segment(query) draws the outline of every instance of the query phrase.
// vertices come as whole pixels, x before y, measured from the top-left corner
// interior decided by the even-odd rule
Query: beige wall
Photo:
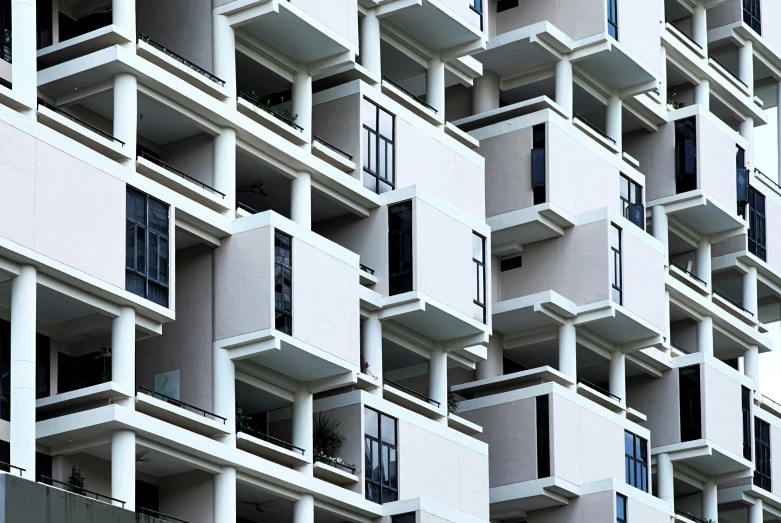
[[[710,117],[700,113],[697,118],[697,147],[698,187],[713,198],[727,209],[736,213],[737,192],[736,185],[736,145],[735,138],[728,135],[715,122],[715,117]]]
[[[204,133],[200,133],[195,135],[160,147],[161,160],[191,177],[207,185],[214,187],[214,137]]]
[[[648,234],[635,226],[631,225],[623,229],[622,238],[623,293],[622,298],[624,307],[663,331],[667,330],[665,287],[664,283],[665,275],[665,264],[664,255],[649,244],[644,241]]]
[[[182,55],[189,60],[210,71],[214,70],[212,55],[212,0],[167,0],[163,2],[156,0],[137,0],[136,5],[137,14],[136,18],[138,31],[156,40],[173,51]],[[174,19],[178,23],[170,23]]]
[[[211,474],[198,470],[167,476],[160,479],[160,511],[190,522],[211,522],[214,517],[214,511],[213,478]]]
[[[617,8],[618,12],[618,41],[623,46],[638,60],[653,72],[658,74],[662,67],[661,59],[659,27],[656,22],[659,18],[664,0],[646,0],[639,2],[635,0],[619,0]]]
[[[707,19],[708,29],[712,29],[742,21],[742,4],[741,0],[728,0],[722,4],[707,10]],[[766,2],[763,2],[762,8],[764,12]]]
[[[623,146],[625,151],[640,162],[641,170],[646,175],[646,201],[651,201],[661,198],[674,195],[676,190],[675,185],[675,165],[674,158],[675,136],[675,122],[659,125],[658,132],[650,133],[644,130],[640,130],[625,134],[623,138]]]
[[[356,166],[351,176],[361,180],[362,165],[361,158],[361,136],[362,130],[360,110],[361,104],[361,94],[353,94],[313,106],[312,120],[313,134],[319,137],[352,156]]]
[[[531,165],[532,127],[526,127],[521,129],[481,140],[479,151],[485,158],[485,187],[486,215],[490,217],[533,206],[533,193],[531,185]]]
[[[353,44],[358,46],[358,15],[357,0],[330,0],[326,2],[319,0],[295,0],[294,5],[304,11],[315,19]]]
[[[606,32],[606,3],[601,0],[559,0],[555,2],[548,0],[527,0],[520,3],[519,7],[496,14],[495,25],[490,37],[547,20],[574,40],[578,40],[601,33]]]
[[[652,447],[658,447],[680,443],[679,388],[678,368],[664,373],[660,379],[643,376],[631,377],[627,379],[627,405],[647,415],[648,421],[639,424],[651,431],[652,439]]]
[[[710,440],[737,455],[742,457],[742,407],[741,384],[732,377],[711,365],[707,364],[701,366],[702,386],[701,396],[702,400],[703,437]]]

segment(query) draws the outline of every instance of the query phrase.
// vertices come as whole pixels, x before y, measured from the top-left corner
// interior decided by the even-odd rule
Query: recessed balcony
[[[232,433],[225,418],[193,405],[144,387],[139,387],[139,392],[135,397],[136,410],[191,431],[207,436],[212,436]]]
[[[287,442],[247,428],[241,428],[236,434],[236,447],[274,462],[288,466],[304,465],[311,462],[306,456],[306,451]]]

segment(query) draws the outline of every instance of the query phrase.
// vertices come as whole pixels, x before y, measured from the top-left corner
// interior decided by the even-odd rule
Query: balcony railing
[[[10,473],[11,473],[15,470],[18,471],[20,476],[22,476],[22,473],[26,471],[26,469],[12,465],[9,463],[7,463],[0,461],[0,470]]]
[[[767,402],[773,404],[773,405],[777,410],[781,411],[781,403],[777,402],[774,400],[764,395],[761,396],[763,404],[765,402]]]
[[[685,354],[691,354],[691,352],[686,350],[679,346],[671,342],[670,345],[677,350]]]
[[[687,34],[679,27],[675,23],[668,19],[665,21],[672,26],[676,31],[691,43],[698,47],[700,50],[703,47],[698,43],[691,37]]]
[[[216,421],[220,421],[225,425],[228,419],[218,415],[169,396],[165,395],[142,386],[139,386],[140,392],[186,410],[200,414],[207,418],[210,418]]]
[[[669,263],[685,273],[690,277],[707,287],[707,283],[692,272],[675,262],[672,261]]]
[[[399,390],[415,397],[425,402],[435,405],[439,408],[441,405],[441,403],[425,395],[385,378],[384,382]]]
[[[593,124],[580,115],[575,112],[575,117],[593,131],[602,137],[608,140],[614,144],[616,144],[616,140],[615,140],[606,134],[598,128]]]
[[[236,431],[242,432],[261,440],[271,443],[275,445],[302,455],[305,455],[305,450],[292,444],[246,427],[238,426]]]
[[[360,270],[367,273],[374,276],[375,270],[363,264],[359,264]]]
[[[697,523],[712,523],[708,520],[706,520],[698,517],[689,512],[687,512],[679,510],[675,510],[676,515],[678,515],[688,519]]]
[[[170,522],[189,523],[188,521],[177,518],[163,513],[146,508],[142,508],[138,509],[138,514],[147,515],[153,517],[161,521],[166,522]]]
[[[419,97],[413,94],[388,78],[389,77],[383,76],[382,79],[387,82],[394,87],[402,92],[406,95],[435,113],[439,112],[438,111]]]
[[[250,213],[251,214],[257,214],[261,211],[259,211],[243,203],[239,202],[238,201],[237,206],[237,207],[242,209]]]
[[[212,187],[186,174],[172,166],[144,151],[140,151],[140,157],[149,161],[171,172],[172,172],[198,186],[212,193],[220,196],[224,199],[226,195]]]
[[[109,503],[114,502],[121,503],[123,509],[126,502],[112,497],[103,495],[93,491],[67,483],[59,481],[49,477],[41,475],[39,478],[38,482],[47,485],[62,489],[78,495]]]
[[[321,455],[315,455],[314,458],[316,462],[321,462],[334,467],[338,468],[342,468],[348,471],[352,474],[355,474],[356,468],[354,465],[350,465],[341,462],[334,458],[329,457]]]
[[[732,305],[748,314],[753,317],[754,313],[746,309],[745,308],[726,296],[714,290],[711,294],[718,296],[722,299],[728,302]]]
[[[313,134],[313,140],[320,143],[329,149],[333,151],[351,161],[354,157],[345,152],[319,137]]]
[[[58,107],[57,107],[41,99],[37,99],[39,104],[54,112],[63,116],[76,123],[114,142],[118,142],[121,146],[125,146],[125,142],[102,130],[80,119]]]
[[[167,48],[158,42],[141,33],[139,35],[139,39],[167,55],[205,77],[221,86],[225,87],[225,81],[219,78],[205,69],[197,65]]]
[[[262,102],[256,97],[254,97],[244,92],[239,92],[238,97],[245,100],[251,104],[268,113],[273,116],[273,117],[302,132],[304,131],[303,127],[297,125],[292,117],[282,113],[278,110]]]
[[[754,172],[757,174],[761,175],[764,179],[772,184],[776,187],[781,191],[781,187],[778,183],[768,176],[761,171],[755,167]]]
[[[743,81],[733,72],[725,66],[722,62],[712,55],[709,54],[709,58],[717,64],[731,76],[743,85],[748,88],[748,85]]]
[[[622,401],[620,397],[597,385],[593,384],[593,383],[582,378],[578,378],[578,382],[595,391],[603,395],[616,400],[619,402]]]

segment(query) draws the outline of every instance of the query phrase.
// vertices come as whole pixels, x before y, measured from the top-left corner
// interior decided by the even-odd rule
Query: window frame
[[[551,455],[550,448],[551,444],[550,433],[550,414],[549,395],[537,396],[535,400],[535,416],[536,438],[537,474],[538,479],[546,478],[551,476]],[[544,405],[544,409],[540,408]]]
[[[743,443],[743,457],[750,461],[752,458],[752,445],[751,422],[752,417],[751,410],[753,392],[748,388],[744,386],[741,389],[742,413]]]
[[[482,309],[482,317],[481,321],[485,324],[487,320],[486,289],[487,278],[486,277],[486,238],[478,233],[473,231],[473,263],[475,267],[476,289],[476,293],[473,299],[473,304]],[[474,259],[474,243],[477,238],[481,243],[481,248],[482,260]],[[482,283],[480,280],[481,269],[482,267]]]
[[[396,186],[395,173],[396,162],[395,125],[395,116],[367,97],[363,97],[361,111],[363,112],[367,104],[373,106],[375,110],[373,118],[375,129],[370,128],[364,123],[365,117],[361,115],[362,134],[361,138],[362,148],[366,147],[364,153],[368,155],[368,159],[363,157],[362,174],[362,182],[364,186],[378,194],[395,190]],[[391,118],[391,137],[386,137],[380,133],[381,110]],[[385,148],[385,177],[380,176],[379,159],[379,152],[382,144]],[[372,172],[371,163],[372,140],[374,145],[376,169]],[[388,168],[387,146],[389,143],[392,149],[390,174]],[[374,188],[366,186],[366,175],[373,178]],[[381,182],[389,187],[389,191],[380,191]]]
[[[414,257],[413,253],[414,245],[414,206],[412,200],[405,200],[388,206],[388,267],[389,295],[392,296],[405,293],[414,290]],[[409,224],[409,228],[400,228],[397,230],[391,230],[391,212],[403,206],[408,206],[410,214]],[[396,236],[399,236],[398,245],[401,252],[398,253],[399,259],[399,264],[392,263],[392,258],[393,254],[391,247]],[[404,260],[404,244],[408,241],[410,242],[409,249],[409,260]],[[410,265],[408,269],[401,269],[395,272],[394,264],[403,267],[407,264]],[[402,287],[397,284],[397,280],[403,280],[406,284]]]
[[[612,269],[611,282],[611,300],[623,306],[623,274],[622,245],[623,241],[622,236],[623,231],[620,227],[613,223],[611,223],[611,232],[609,240],[611,250],[613,257],[611,268]],[[612,243],[612,230],[615,229],[618,233],[618,244],[617,248]],[[618,300],[615,300],[613,295],[615,290],[618,294]]]
[[[126,280],[125,289],[130,292],[167,308],[170,306],[170,268],[171,250],[170,231],[171,233],[170,205],[128,185],[125,193],[135,193],[144,198],[144,223],[128,217],[128,211],[126,207],[126,238],[125,242],[126,254],[126,264],[125,268]],[[152,201],[164,207],[166,216],[166,232],[153,231],[150,225],[150,216],[152,212]],[[127,279],[128,274],[143,279],[144,289],[143,295],[138,294],[129,288]],[[142,272],[138,267],[138,233],[139,229],[143,230],[144,242],[144,266]],[[133,266],[129,267],[127,263],[127,233],[133,228]],[[161,288],[165,295],[165,304],[150,298],[150,283]],[[152,236],[156,239],[154,268],[152,265],[151,252]],[[165,271],[167,282],[161,282],[161,262],[165,259]],[[165,257],[161,258],[161,245],[164,241],[166,245]],[[150,270],[156,270],[156,276],[150,275]]]
[[[625,480],[627,484],[648,493],[648,441],[629,431],[625,431]],[[631,448],[632,454],[627,453],[627,438],[631,438]],[[640,456],[635,455],[639,447],[640,449]],[[632,473],[632,477],[630,477],[630,469]]]
[[[606,13],[607,11],[607,33],[617,41],[619,40],[618,21],[618,0],[607,0]],[[611,11],[612,13],[612,19],[611,16]]]
[[[764,261],[767,261],[767,238],[766,201],[766,197],[753,187],[749,187],[749,201],[748,205],[749,213],[748,219],[749,223],[748,240],[748,251]],[[760,200],[762,211],[758,210]]]
[[[275,330],[293,336],[293,331],[292,305],[293,297],[292,293],[293,287],[293,269],[292,264],[293,238],[292,236],[277,229],[274,229],[274,268],[275,272],[274,281],[275,301],[274,299],[275,313]],[[280,301],[277,288],[281,284],[277,282],[278,275],[283,275],[285,270],[289,271],[290,276],[289,279],[289,311],[284,306],[284,300]],[[282,238],[287,239],[289,246],[288,258],[290,265],[283,264],[276,251],[281,248],[279,241]],[[279,322],[280,317],[288,319],[285,326],[280,329]],[[282,278],[282,284],[284,287],[284,278]],[[282,302],[282,307],[278,306]]]
[[[643,200],[643,186],[642,186],[621,172],[620,177],[620,197],[623,217],[641,229],[645,231],[645,210]],[[632,214],[633,206],[638,206],[642,211],[642,223],[637,223],[632,220]],[[624,182],[626,182],[627,190],[626,197],[624,194]]]
[[[616,523],[628,523],[628,507],[627,498],[624,494],[616,493]],[[623,507],[623,519],[619,515],[619,506]],[[621,505],[618,504],[621,503]]]
[[[700,372],[700,364],[695,365],[679,368],[679,419],[682,442],[690,441],[694,441],[702,438],[702,388]],[[696,382],[696,404],[691,401],[695,397],[694,393],[695,387],[687,387],[685,390],[682,384],[682,378],[684,374],[690,375],[692,383]],[[684,421],[690,418],[692,423],[685,424]],[[692,433],[684,432],[691,427]],[[686,409],[683,407],[688,404],[690,408]],[[699,419],[694,419],[697,414]],[[692,378],[696,375],[696,380]],[[689,394],[684,397],[684,393]],[[689,401],[686,404],[684,400]],[[697,429],[696,433],[693,428]],[[696,372],[692,371],[696,368]]]
[[[762,36],[761,11],[761,0],[743,0],[742,4],[743,22],[747,25],[759,35]]]
[[[769,492],[772,490],[772,458],[770,440],[770,424],[756,417],[754,426],[755,434],[755,470],[753,484]],[[767,434],[767,441],[763,441],[763,434]]]
[[[390,491],[395,495],[395,499],[386,502],[398,501],[400,487],[399,474],[399,466],[398,423],[398,419],[387,415],[376,409],[364,405],[364,411],[369,410],[377,413],[377,438],[368,434],[364,424],[365,478],[365,499],[380,504],[384,504],[383,499],[383,491]],[[383,447],[394,450],[396,454],[396,463],[395,476],[396,488],[383,484],[384,471],[383,464]],[[380,454],[379,462],[379,483],[371,478],[373,469],[372,464],[371,445],[367,446],[367,442],[372,442],[376,443]],[[383,437],[382,428],[382,421],[383,417],[387,418],[393,421],[394,425],[394,438],[395,444],[387,443]],[[379,498],[376,500],[370,498],[370,486],[376,486]],[[367,418],[364,414],[364,423],[366,423]]]

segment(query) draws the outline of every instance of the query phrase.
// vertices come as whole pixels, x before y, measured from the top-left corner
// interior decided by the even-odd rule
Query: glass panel
[[[376,171],[380,178],[383,178],[387,179],[386,168],[386,150],[385,141],[381,139],[379,143],[379,146],[377,162],[377,167]]]
[[[398,487],[398,469],[397,450],[393,448],[389,448],[389,485],[395,489],[399,488]]]
[[[143,224],[146,224],[146,196],[143,194],[133,189],[128,188],[126,194],[126,214],[127,218]]]
[[[483,237],[473,233],[473,241],[472,246],[473,254],[473,258],[479,261],[484,262],[483,251],[483,247],[484,241]]]
[[[126,268],[135,268],[135,233],[136,235],[135,227],[132,223],[128,222],[126,224]]]
[[[481,266],[477,266],[477,295],[475,299],[481,303],[481,304],[485,304],[485,300],[484,298],[485,294],[485,290],[484,285],[485,281],[484,266],[480,265]]]
[[[378,483],[380,482],[381,478],[380,460],[379,443],[375,441],[371,441],[372,457],[371,480]]]
[[[393,144],[389,142],[386,142],[386,149],[387,151],[386,156],[387,168],[385,174],[385,179],[390,182],[393,183],[395,179],[394,164],[394,159]]]
[[[379,425],[378,420],[378,412],[368,408],[364,408],[364,428],[365,434],[373,437],[378,439],[379,437],[378,429]]]
[[[385,415],[381,415],[381,433],[382,441],[392,445],[396,445],[396,420]]]
[[[369,142],[371,141],[372,135],[368,130],[362,129],[361,149],[361,153],[363,164],[363,169],[369,169]]]
[[[377,172],[377,144],[376,135],[370,134],[369,148],[368,163],[367,169],[375,173]]]
[[[364,171],[363,174],[363,185],[368,189],[374,192],[377,192],[377,178],[373,175],[369,173]]]
[[[158,235],[150,232],[149,237],[149,244],[148,267],[146,273],[148,277],[154,280],[158,280],[158,251],[157,253],[158,245]]]
[[[379,131],[380,135],[392,141],[394,136],[393,131],[393,117],[388,113],[380,108],[379,113]]]
[[[141,227],[136,227],[136,269],[146,275],[145,252],[146,248],[145,239],[145,229]]]
[[[390,477],[389,452],[390,448],[382,444],[381,450],[382,470],[382,485],[387,486],[389,485]]]
[[[621,198],[626,199],[624,200],[629,200],[629,180],[626,178],[622,176],[620,179],[620,192]]]
[[[362,101],[361,118],[362,116],[362,124],[372,130],[376,131],[377,129],[376,125],[377,121],[377,106],[371,102],[364,98]]]
[[[614,225],[612,225],[610,233],[610,244],[613,249],[620,251],[620,229]]]
[[[149,226],[150,230],[159,232],[166,236],[169,234],[168,225],[168,206],[165,205],[153,199],[149,199],[150,216],[149,217]]]
[[[169,249],[168,240],[164,238],[160,238],[160,245],[158,253],[160,259],[159,264],[159,281],[164,284],[168,284],[168,275],[169,263],[168,259]]]
[[[631,456],[635,455],[633,453],[634,446],[633,441],[634,437],[631,433],[627,432],[625,432],[625,454]]]
[[[621,293],[618,289],[612,288],[611,299],[615,302],[619,304],[621,304]]]

